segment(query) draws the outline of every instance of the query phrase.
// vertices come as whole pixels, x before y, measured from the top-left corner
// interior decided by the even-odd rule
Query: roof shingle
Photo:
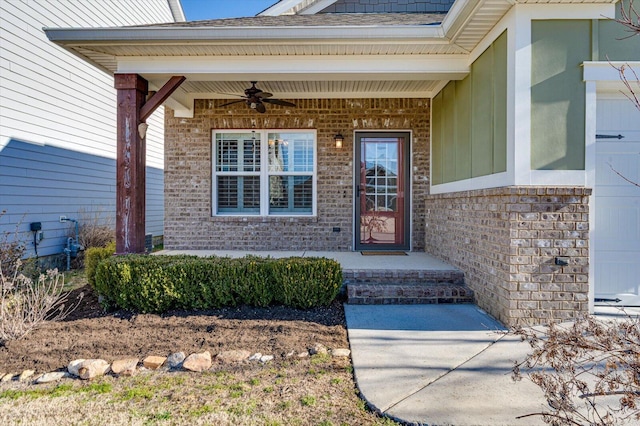
[[[335,14],[299,15],[262,16],[181,22],[145,25],[143,27],[163,28],[225,27],[281,27],[342,26],[400,26],[433,25],[440,24],[447,14],[441,13],[432,13],[428,14],[418,13],[339,13]]]

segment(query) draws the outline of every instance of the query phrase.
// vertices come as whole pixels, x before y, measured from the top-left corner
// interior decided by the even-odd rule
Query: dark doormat
[[[408,255],[406,252],[402,251],[361,251],[361,254],[365,256],[404,256]]]

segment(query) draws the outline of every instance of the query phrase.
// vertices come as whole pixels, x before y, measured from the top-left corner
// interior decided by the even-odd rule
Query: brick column
[[[137,74],[116,74],[114,78],[117,95],[117,167],[116,206],[116,254],[137,253],[145,253],[145,212],[146,208],[145,199],[146,190],[145,173],[146,146],[144,138],[139,135],[138,127],[141,122],[140,111],[148,92],[148,82]]]
[[[534,187],[523,186],[496,188],[427,196],[426,233],[426,251],[439,257],[465,272],[465,283],[474,291],[477,304],[507,325],[538,324],[571,319],[588,313],[589,227],[589,203],[590,189],[578,187]]]

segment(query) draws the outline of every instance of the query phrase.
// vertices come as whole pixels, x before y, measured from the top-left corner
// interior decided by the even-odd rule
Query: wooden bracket
[[[154,94],[145,102],[140,111],[140,121],[143,122],[165,101],[170,97],[173,93],[187,78],[183,76],[172,76],[169,80],[161,89]]]

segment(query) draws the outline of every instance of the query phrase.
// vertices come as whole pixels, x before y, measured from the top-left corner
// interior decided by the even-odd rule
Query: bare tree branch
[[[633,4],[635,0],[629,0],[628,4],[625,8],[625,2],[621,0],[620,5],[621,17],[616,21],[626,27],[627,31],[631,33],[628,37],[632,37],[640,34],[640,16],[638,12],[635,8]]]
[[[640,93],[640,79],[636,71],[627,64],[617,67],[610,62],[611,66],[617,70],[619,74],[621,80],[625,86],[626,91],[621,91],[635,106],[636,108],[640,110],[640,99],[637,94]],[[626,74],[627,71],[630,71],[633,76],[630,80]]]
[[[640,183],[635,182],[631,180],[625,176],[620,172],[613,167],[612,164],[608,163],[609,166],[612,171],[624,180],[631,184],[635,186],[640,187]]]

